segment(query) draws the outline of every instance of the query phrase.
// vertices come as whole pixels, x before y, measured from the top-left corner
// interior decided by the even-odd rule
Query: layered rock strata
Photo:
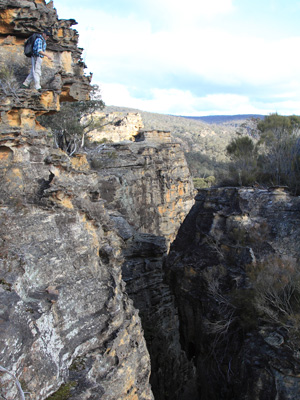
[[[134,138],[136,142],[123,142],[98,146],[87,154],[91,166],[98,174],[99,192],[121,237],[125,242],[124,254],[125,262],[122,269],[123,278],[126,283],[126,291],[139,311],[151,360],[151,385],[156,400],[190,400],[197,399],[197,391],[195,383],[195,370],[192,362],[187,359],[179,340],[177,309],[172,295],[164,279],[163,263],[170,243],[194,201],[193,197],[194,191],[192,182],[183,153],[179,145],[173,142],[169,132],[157,131],[140,131]]]
[[[167,261],[168,280],[175,296],[179,311],[181,342],[189,358],[197,368],[199,399],[236,400],[280,399],[285,400],[298,399],[300,391],[299,325],[300,309],[299,241],[300,237],[300,199],[290,195],[280,188],[265,190],[255,189],[222,188],[201,191],[196,198],[196,203],[180,229]]]
[[[194,189],[192,179],[182,150],[179,144],[164,140],[168,133],[163,132],[161,141],[156,134],[154,140],[142,140],[132,143],[124,142],[100,145],[88,155],[92,167],[98,171],[99,177],[99,189],[101,196],[106,202],[106,207],[111,210],[119,210],[127,220],[131,224],[141,233],[151,233],[158,236],[165,236],[168,244],[174,239],[178,229],[194,202]]]
[[[73,20],[59,20],[52,1],[47,4],[44,0],[37,1],[31,0],[0,0],[0,61],[1,79],[5,86],[1,85],[2,92],[0,96],[1,108],[1,125],[6,124],[13,129],[26,125],[31,128],[36,128],[35,117],[46,111],[59,110],[60,101],[68,100],[72,101],[88,99],[90,88],[90,76],[84,76],[84,70],[85,66],[81,58],[82,50],[78,48],[78,33],[70,27],[77,22]],[[23,50],[24,41],[34,32],[41,32],[46,28],[52,28],[53,37],[48,40],[47,50],[54,60],[43,59],[42,88],[42,93],[33,93],[28,90],[18,90],[21,84],[29,73],[31,64],[30,58],[25,57]]]
[[[164,270],[163,265],[166,253],[166,241],[164,237],[159,237],[154,235],[137,233],[120,215],[115,213],[112,217],[120,234],[126,242],[124,252],[125,262],[122,268],[122,275],[126,285],[126,290],[139,312],[144,330],[144,334],[151,359],[151,377],[150,382],[156,400],[165,400],[169,399],[180,400],[194,400],[198,398],[196,386],[195,369],[192,362],[188,361],[185,353],[182,349],[179,338],[179,322],[174,297],[164,279]]]
[[[70,390],[69,398],[80,399],[152,399],[149,382],[150,365],[139,317],[125,293],[121,274],[123,241],[113,228],[112,222],[105,209],[103,200],[99,197],[97,174],[91,171],[84,157],[77,157],[70,160],[62,151],[49,148],[46,137],[40,134],[38,138],[23,134],[21,142],[3,137],[0,149],[0,209],[1,213],[0,234],[1,247],[0,262],[1,330],[0,341],[1,365],[16,375],[26,391],[35,399],[46,399],[51,393]],[[7,398],[16,395],[16,389],[8,374],[1,374],[1,394]]]
[[[117,142],[131,140],[129,141],[134,141],[135,137],[144,126],[140,113],[126,113],[114,112],[106,114],[97,111],[94,115],[95,118],[101,119],[103,126],[101,130],[96,130],[89,132],[88,137],[90,141],[95,142]]]
[[[150,362],[138,313],[125,293],[121,270],[124,260],[122,254],[123,240],[117,232],[98,190],[98,174],[91,170],[85,155],[78,155],[70,159],[65,153],[52,147],[52,140],[36,121],[37,115],[59,109],[60,100],[87,99],[90,78],[83,75],[83,64],[80,58],[81,51],[77,47],[77,32],[69,28],[75,21],[59,21],[52,3],[41,1],[8,1],[0,1],[0,47],[2,68],[10,64],[10,54],[14,56],[11,70],[16,71],[12,83],[19,84],[29,72],[18,68],[22,58],[24,39],[37,30],[52,26],[55,41],[47,47],[56,61],[43,66],[44,83],[48,88],[39,93],[7,85],[13,89],[6,93],[7,86],[1,88],[0,153],[0,294],[1,299],[0,322],[0,393],[3,398],[18,398],[19,394],[17,386],[9,373],[14,374],[25,392],[34,399],[58,398],[87,399],[153,399],[149,382]]]

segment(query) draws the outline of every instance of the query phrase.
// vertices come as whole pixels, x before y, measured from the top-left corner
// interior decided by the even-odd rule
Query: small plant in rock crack
[[[206,236],[205,234],[205,240],[211,250],[216,253],[221,260],[222,260],[225,258],[224,253],[222,250],[221,244],[217,239],[212,236],[207,234]]]
[[[10,69],[6,66],[2,66],[0,69],[0,100],[2,100],[8,96],[12,96],[15,101],[19,103],[20,103],[20,100],[18,94],[19,88],[19,84],[12,69]]]
[[[226,335],[233,323],[236,319],[236,307],[232,303],[229,297],[221,290],[220,285],[220,280],[214,277],[207,279],[207,292],[212,301],[216,304],[216,308],[218,311],[214,318],[206,319],[205,326],[208,332],[212,334],[221,335]]]

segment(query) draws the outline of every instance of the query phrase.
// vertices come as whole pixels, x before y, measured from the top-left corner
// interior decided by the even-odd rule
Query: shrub
[[[216,178],[213,176],[209,176],[206,178],[193,178],[193,181],[195,188],[200,189],[204,188],[208,188],[212,186],[215,182]]]
[[[291,340],[299,335],[300,331],[299,320],[300,322],[300,273],[296,261],[290,257],[282,258],[272,255],[248,269],[247,273],[254,291],[254,304],[261,318],[267,322],[277,325],[286,329],[290,336]]]
[[[100,91],[97,85],[94,85],[92,92],[92,100],[62,103],[60,111],[54,114],[48,114],[42,115],[39,119],[40,121],[45,127],[50,128],[54,136],[56,146],[67,152],[71,156],[77,152],[80,148],[84,147],[86,135],[90,132],[96,129],[100,130],[103,125],[103,117],[97,117],[96,112],[103,109],[105,105],[103,101],[101,100]]]
[[[242,136],[231,140],[229,144],[226,148],[227,154],[232,158],[232,163],[229,169],[232,176],[237,185],[249,185],[253,184],[256,180],[257,170],[257,147],[254,142],[250,137],[246,136]]]
[[[0,98],[1,100],[8,96],[12,96],[15,101],[19,103],[20,101],[18,94],[19,86],[19,84],[15,76],[13,69],[10,69],[5,65],[1,67],[0,72]]]

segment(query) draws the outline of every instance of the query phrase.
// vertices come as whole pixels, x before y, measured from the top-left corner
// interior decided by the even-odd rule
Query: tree
[[[296,193],[298,190],[298,184],[300,172],[300,116],[281,116],[276,113],[268,116],[262,121],[258,123],[258,129],[260,133],[260,137],[259,144],[261,148],[261,155],[259,165],[265,180],[269,176],[270,182],[276,185],[289,185]]]
[[[85,101],[70,102],[62,103],[60,111],[54,114],[45,114],[39,118],[40,121],[45,127],[50,128],[53,134],[56,145],[60,148],[65,151],[71,156],[80,148],[84,146],[86,135],[93,130],[100,129],[103,125],[103,119],[98,117],[94,113],[103,109],[105,105],[101,98],[99,87],[95,84],[92,88],[91,96],[91,100]]]
[[[239,136],[239,137],[232,139],[228,146],[226,148],[227,153],[231,157],[232,163],[231,170],[234,177],[238,182],[239,185],[245,185],[249,184],[254,183],[256,179],[257,161],[257,148],[253,140],[248,136]]]
[[[287,185],[295,194],[299,194],[300,174],[300,116],[281,116],[276,113],[265,117],[263,120],[256,120],[257,127],[252,126],[251,131],[242,133],[237,131],[237,137],[230,142],[226,149],[227,153],[232,158],[231,170],[231,174],[240,185],[256,182],[268,185]]]

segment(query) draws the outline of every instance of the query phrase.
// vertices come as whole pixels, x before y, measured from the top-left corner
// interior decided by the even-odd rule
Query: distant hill
[[[253,114],[240,114],[238,115],[222,115],[202,116],[199,117],[195,116],[181,116],[184,118],[199,120],[206,123],[211,124],[225,124],[229,122],[240,121],[244,121],[253,118],[258,119],[256,118],[263,119],[264,119],[265,115]]]
[[[131,108],[112,106],[106,106],[104,110],[105,113],[115,112],[124,113],[133,112],[140,113],[142,117],[145,130],[163,130],[170,131],[175,141],[181,144],[184,151],[191,172],[194,177],[207,178],[205,177],[213,176],[217,178],[217,182],[222,180],[222,176],[227,174],[229,159],[226,153],[226,147],[239,129],[242,124],[246,123],[247,126],[254,123],[249,120],[252,118],[264,118],[264,115],[253,115],[249,114],[245,115],[219,116],[193,117],[185,117],[154,113],[147,112]]]

